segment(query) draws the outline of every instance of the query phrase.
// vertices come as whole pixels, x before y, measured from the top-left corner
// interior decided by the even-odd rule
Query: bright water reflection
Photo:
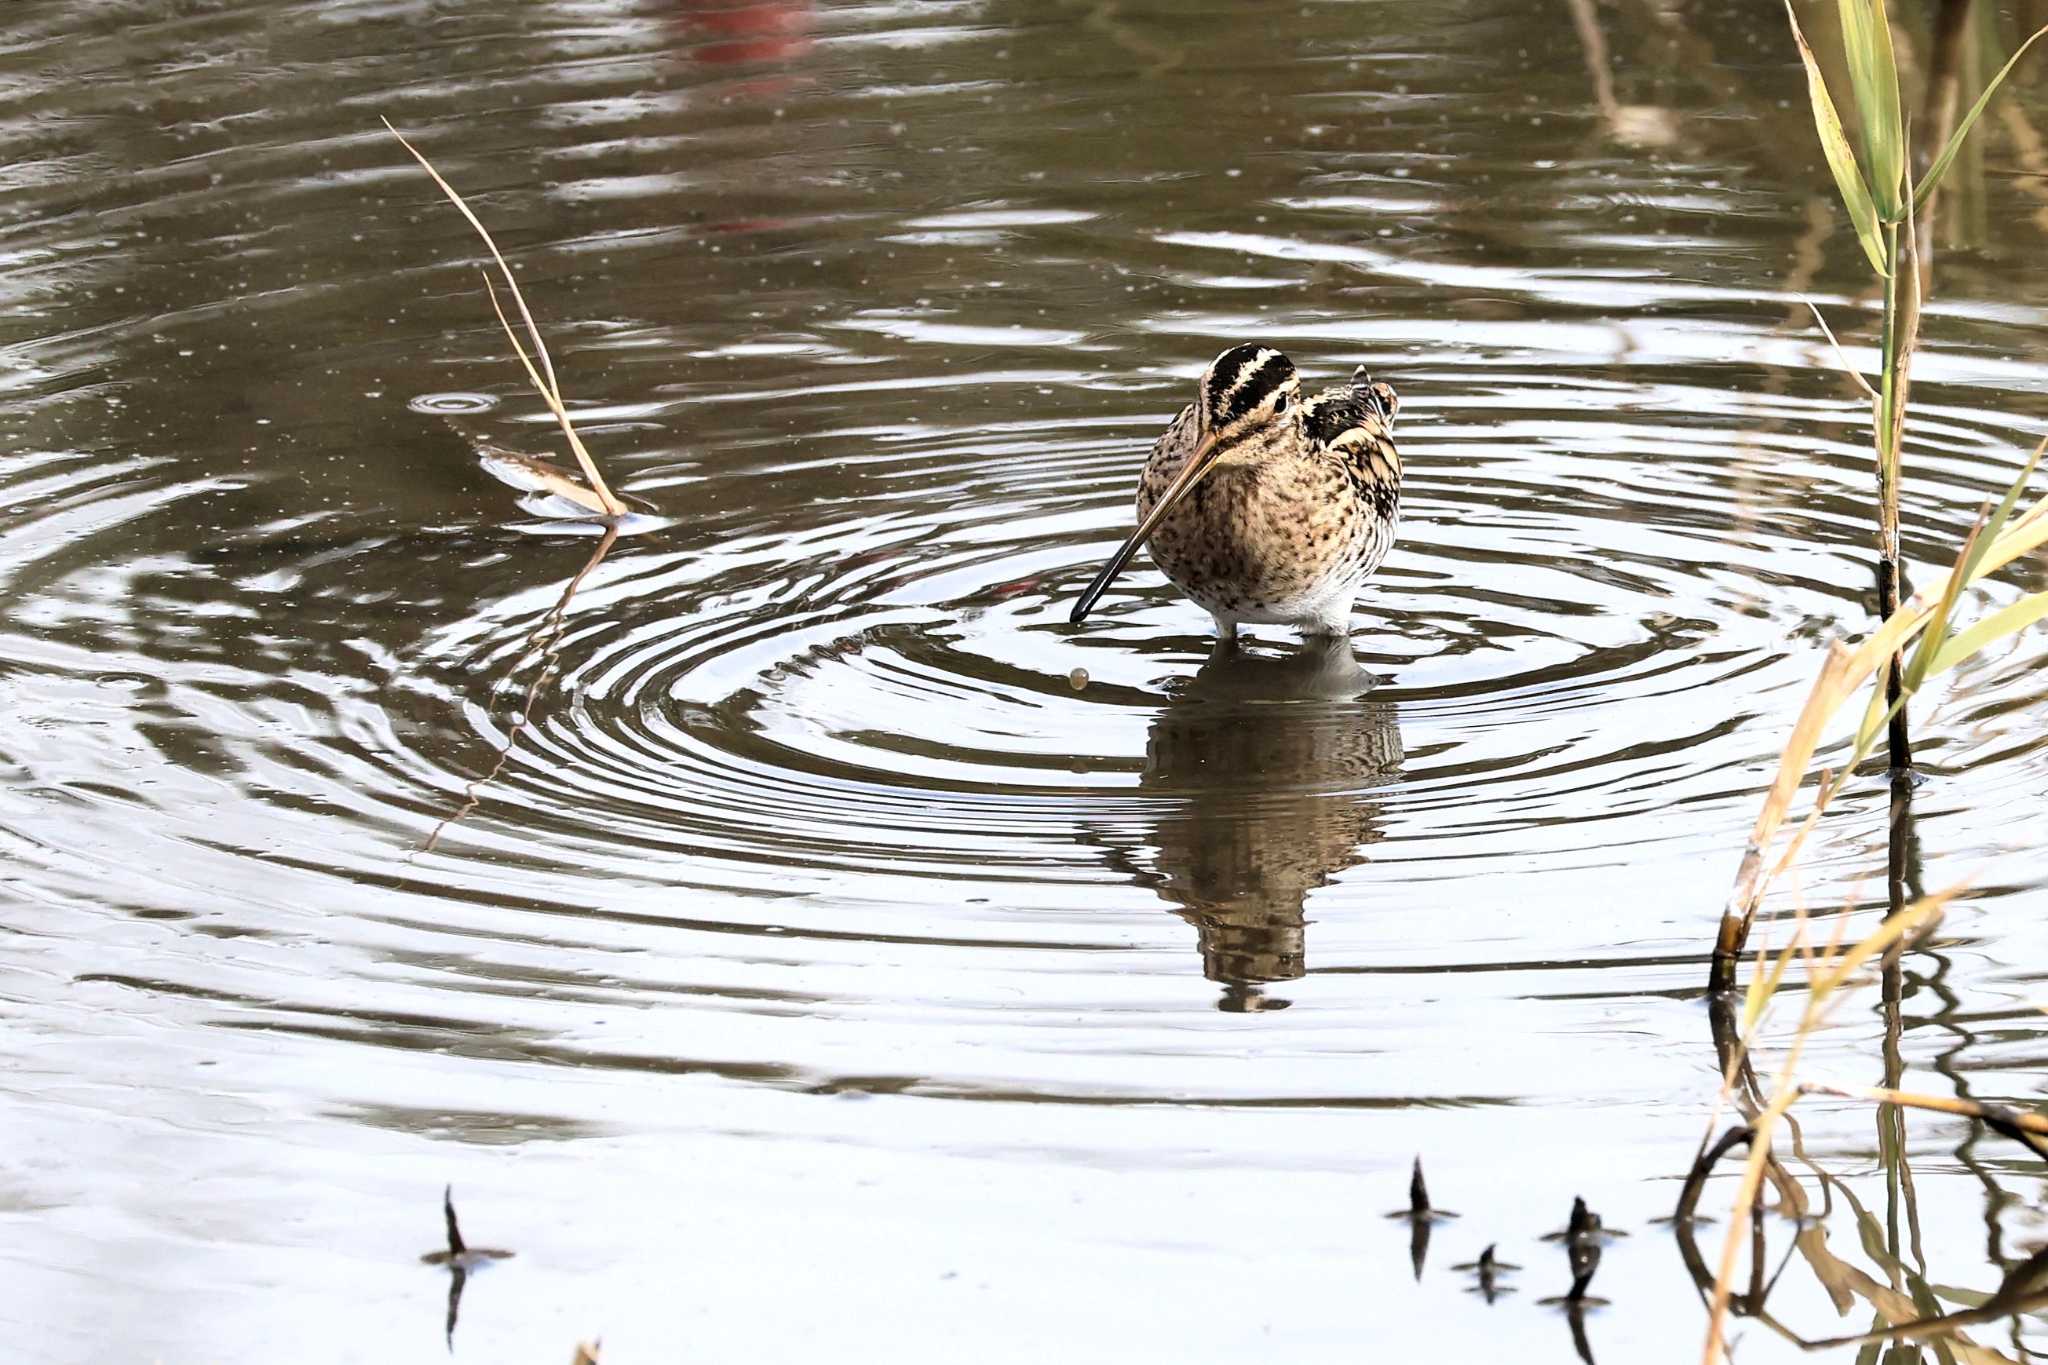
[[[5,389],[0,827],[9,853],[0,961],[4,1326],[30,1359],[267,1360],[312,1338],[334,1359],[438,1359],[445,1283],[422,1266],[451,1179],[473,1240],[520,1251],[469,1283],[457,1351],[477,1359],[552,1359],[601,1330],[611,1359],[788,1358],[1332,1358],[1385,1346],[1572,1359],[1562,1253],[1537,1241],[1581,1192],[1634,1236],[1607,1249],[1586,1342],[1604,1360],[1663,1359],[1697,1341],[1692,1281],[1651,1217],[1668,1209],[1712,1106],[1717,1061],[1698,987],[1713,923],[1768,764],[1826,642],[1865,620],[1868,482],[1856,401],[1808,333],[1802,293],[1853,323],[1861,269],[1831,211],[1776,13],[1767,3],[851,4],[399,1],[20,6],[0,13],[0,383]],[[1211,354],[1245,335],[1282,344],[1315,380],[1368,364],[1402,389],[1407,521],[1353,640],[1374,687],[1276,637],[1212,658],[1206,619],[1140,571],[1078,632],[1065,607],[1123,528],[1142,450]],[[1927,723],[1916,832],[1927,885],[1976,878],[1937,947],[1907,961],[1901,1053],[1919,1089],[2033,1099],[2042,934],[2040,636],[1971,668]],[[1951,547],[2047,414],[2034,342],[2047,319],[2037,83],[2006,107],[1940,260],[1916,438],[1911,551],[1925,564]],[[676,520],[618,544],[579,586],[519,745],[432,851],[419,845],[497,760],[564,583],[589,559],[477,469],[476,444],[551,448],[482,298],[468,232],[376,124],[380,113],[414,133],[511,247],[613,480]],[[1933,1280],[1986,1290],[2039,1239],[2035,1166],[1959,1125],[1913,1122],[1919,1249]],[[1846,800],[1800,891],[1866,926],[1884,905],[1882,792]],[[1869,1115],[1814,1106],[1804,1139],[1870,1208],[1886,1202]],[[1451,1208],[1417,1282],[1396,1208],[1418,1150]],[[1878,1074],[1878,1018],[1852,1012],[1812,1063],[1849,1079]],[[1527,1269],[1490,1310],[1447,1267],[1492,1241]],[[1819,1335],[1845,1330],[1818,1282],[1788,1278],[1773,1309]],[[1858,1231],[1836,1200],[1831,1244],[1851,1257]]]

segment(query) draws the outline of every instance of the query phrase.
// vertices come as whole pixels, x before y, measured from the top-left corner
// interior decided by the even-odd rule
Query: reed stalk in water
[[[572,453],[587,480],[588,488],[561,477],[550,483],[550,490],[610,520],[624,516],[629,509],[610,489],[576,429],[558,383],[552,359],[510,267],[488,230],[460,195],[431,164],[386,118],[383,124],[411,154],[475,230],[493,258],[514,301],[533,349],[530,355],[502,307],[487,271],[483,281],[497,316],[531,382],[557,420]]]
[[[1987,510],[1965,542],[1953,567],[1900,604],[1859,646],[1834,643],[1781,752],[1777,770],[1752,830],[1718,932],[1710,978],[1713,991],[1733,990],[1735,969],[1758,909],[1773,879],[1792,865],[1820,817],[1913,695],[1932,680],[1992,645],[2048,617],[2048,592],[2031,594],[1960,631],[1954,628],[1964,589],[2048,542],[2048,501],[2038,501],[2017,517],[2014,513],[2048,444],[2044,437],[1998,506]],[[1849,753],[1835,770],[1823,772],[1804,819],[1792,828],[1781,851],[1775,847],[1830,722],[1872,679],[1883,679],[1873,688]],[[1920,641],[1910,660],[1900,664],[1906,646]]]
[[[1903,439],[1912,361],[1918,341],[1921,295],[1916,215],[1928,203],[2006,75],[2048,27],[2031,35],[1992,79],[1915,186],[1908,178],[1909,151],[1888,14],[1884,0],[1837,0],[1855,115],[1861,131],[1861,157],[1850,143],[1814,53],[1801,30],[1792,0],[1785,0],[1793,37],[1806,71],[1809,99],[1822,148],[1860,245],[1882,286],[1883,306],[1878,385],[1862,385],[1871,402],[1877,490],[1877,615],[1888,619],[1898,608],[1903,579],[1900,546],[1900,499]],[[1886,700],[1891,712],[1886,741],[1895,781],[1912,769],[1911,741],[1897,655],[1885,663]]]
[[[2021,490],[2017,483],[1992,526],[1970,546],[1940,591],[1901,602],[1900,501],[1903,444],[1912,359],[1918,343],[1921,294],[1916,215],[1930,200],[2004,79],[2048,27],[2028,36],[1959,121],[1916,185],[1908,179],[1909,151],[1885,0],[1837,0],[1855,113],[1861,130],[1861,153],[1852,145],[1791,0],[1786,0],[1788,20],[1807,78],[1808,95],[1821,147],[1861,249],[1879,279],[1884,297],[1878,382],[1873,386],[1851,373],[1870,401],[1877,486],[1877,577],[1879,627],[1861,648],[1833,650],[1780,758],[1780,770],[1759,814],[1717,936],[1709,987],[1729,991],[1758,902],[1772,875],[1786,867],[1845,776],[1872,751],[1879,734],[1861,728],[1853,756],[1834,777],[1824,777],[1810,817],[1795,832],[1784,858],[1767,865],[1768,851],[1830,716],[1873,675],[1880,681],[1871,714],[1879,713],[1894,781],[1905,780],[1912,764],[1907,705],[1912,694],[1926,679],[1935,657],[1924,644],[1910,671],[1902,653],[1910,638],[1932,625],[1935,639],[1945,639],[1957,592],[1997,566],[1986,561]]]

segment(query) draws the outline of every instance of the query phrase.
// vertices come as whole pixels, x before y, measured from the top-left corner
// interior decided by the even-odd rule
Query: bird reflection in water
[[[1218,1008],[1233,1013],[1285,1007],[1289,1002],[1267,996],[1264,987],[1306,974],[1304,899],[1343,870],[1363,861],[1363,849],[1379,839],[1379,804],[1368,793],[1397,775],[1404,754],[1392,704],[1368,696],[1377,679],[1360,667],[1342,637],[1276,656],[1224,641],[1152,724],[1140,790],[1160,797],[1150,867],[1132,867],[1133,877],[1167,899],[1195,929],[1205,977],[1224,986]]]

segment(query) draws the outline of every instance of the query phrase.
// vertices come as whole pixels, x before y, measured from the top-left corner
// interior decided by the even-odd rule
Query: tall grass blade
[[[2048,27],[2043,27],[2026,39],[2006,63],[1990,80],[1976,103],[1957,125],[1947,144],[1933,162],[1915,189],[1913,207],[1916,212],[1921,209],[1948,170],[1973,128],[2004,80],[2033,44],[2048,33]]]
[[[1901,211],[1902,186],[1905,176],[1905,151],[1897,72],[1885,0],[1839,0],[1838,7],[1854,95],[1862,126],[1865,155],[1876,213],[1883,222],[1896,221]]]
[[[1718,991],[1732,990],[1734,965],[1743,951],[1753,918],[1770,885],[1795,859],[1800,847],[1836,793],[1840,782],[1823,777],[1811,806],[1775,862],[1768,860],[1830,719],[1873,677],[1929,624],[1942,602],[1955,602],[1954,583],[1965,587],[2048,543],[2048,498],[2036,503],[2015,520],[2010,515],[2016,497],[1995,512],[1998,535],[1983,534],[1961,554],[1953,567],[1923,586],[1853,649],[1833,643],[1780,754],[1778,769],[1747,841],[1717,934],[1709,986]],[[1912,693],[1902,691],[1900,700],[1885,699],[1881,681],[1842,772],[1850,772],[1873,750],[1876,734]],[[1978,649],[2027,625],[2024,612],[2016,605],[1964,633]],[[1946,658],[1939,652],[1929,661],[1929,675],[1960,662],[1966,655],[1958,648]],[[2014,484],[2022,492],[2038,460],[2038,454]]]
[[[1786,12],[1807,76],[1810,102],[1822,147],[1863,250],[1878,275],[1889,277],[1876,209],[1823,78],[1815,56],[1798,23],[1791,1],[1786,0]]]
[[[1852,752],[1845,765],[1853,769],[1874,749],[1877,736],[1887,727],[1904,702],[1887,704],[1886,672],[1881,671],[1877,683],[1873,688],[1862,720],[1858,727]]]
[[[1896,553],[1897,533],[1897,491],[1901,474],[1906,410],[1911,384],[1911,367],[1919,339],[1922,300],[1916,218],[1906,215],[1902,231],[1891,229],[1891,257],[1897,277],[1899,299],[1892,327],[1892,352],[1887,361],[1896,373],[1888,390],[1892,402],[1884,419],[1889,423],[1885,445],[1890,461],[1889,477],[1894,501],[1890,509],[1891,541]]]

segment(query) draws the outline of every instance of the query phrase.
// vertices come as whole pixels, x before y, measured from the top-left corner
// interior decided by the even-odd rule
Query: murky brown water
[[[454,1351],[471,1360],[554,1360],[601,1331],[609,1360],[1355,1359],[1381,1348],[1569,1361],[1564,1254],[1539,1241],[1581,1192],[1634,1236],[1607,1249],[1586,1341],[1602,1361],[1682,1358],[1703,1330],[1693,1282],[1660,1228],[1715,1101],[1704,954],[1766,771],[1827,640],[1865,621],[1869,487],[1858,406],[1807,329],[1801,292],[1850,325],[1864,267],[1837,221],[1772,3],[694,3],[666,0],[14,4],[0,11],[0,752],[5,911],[0,917],[0,1331],[35,1361],[443,1359],[438,1195],[452,1180],[472,1241],[519,1251],[470,1283]],[[1246,336],[1283,344],[1316,379],[1368,363],[1403,391],[1405,532],[1359,619],[1357,659],[1388,681],[1359,703],[1281,635],[1206,663],[1209,622],[1143,570],[1081,631],[1065,607],[1119,535],[1144,447],[1211,354]],[[1926,885],[1977,884],[1905,974],[1910,1086],[2033,1103],[2048,1026],[2033,1008],[2048,951],[2040,633],[1959,675],[1926,721],[1916,837]],[[2048,417],[2044,84],[2003,105],[1938,267],[1909,494],[1918,560],[1945,555]],[[555,444],[489,316],[468,231],[376,122],[413,132],[511,248],[612,477],[674,520],[619,544],[582,586],[521,743],[432,853],[419,845],[494,761],[533,672],[527,645],[588,553],[477,470],[470,435],[541,453]],[[2039,1167],[1962,1125],[1915,1118],[1909,1271],[1985,1291],[2043,1235]],[[1867,929],[1884,902],[1882,791],[1842,802],[1798,890]],[[1810,1103],[1805,1142],[1881,1226],[1901,1220],[1867,1111]],[[1815,1047],[1811,1070],[1853,1081],[1879,1074],[1874,992]],[[1418,1150],[1450,1208],[1417,1283],[1396,1208]],[[1795,1264],[1771,1307],[1808,1336],[1859,1330]],[[1490,1309],[1449,1268],[1491,1242],[1526,1268]],[[1884,1281],[1838,1191],[1829,1244]],[[2001,1325],[1974,1334],[2008,1355],[2048,1340]],[[1794,1354],[1752,1324],[1744,1360]]]

